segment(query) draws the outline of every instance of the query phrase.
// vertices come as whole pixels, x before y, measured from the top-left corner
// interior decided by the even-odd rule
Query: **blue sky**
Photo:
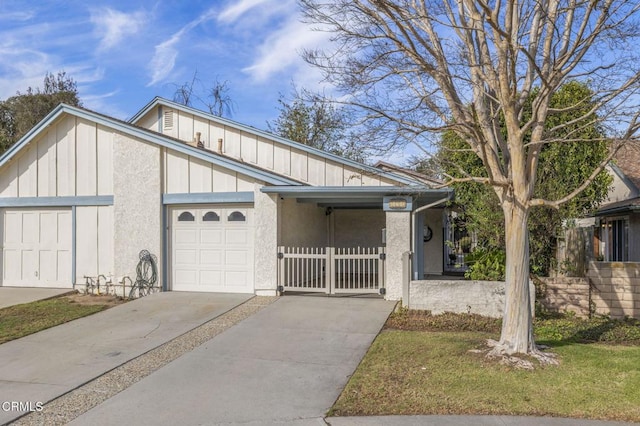
[[[207,88],[216,80],[228,82],[230,95],[235,104],[234,120],[263,129],[268,121],[277,117],[277,101],[280,94],[290,95],[293,81],[299,87],[321,91],[321,77],[318,71],[305,64],[299,56],[302,49],[322,46],[328,43],[328,34],[311,30],[309,25],[300,22],[300,15],[295,0],[240,0],[202,1],[166,0],[162,1],[132,0],[91,1],[81,0],[39,2],[2,0],[0,6],[0,98],[4,99],[30,87],[41,86],[45,73],[63,70],[76,80],[84,107],[122,119],[129,118],[156,95],[172,99],[176,86],[191,80],[195,71]]]

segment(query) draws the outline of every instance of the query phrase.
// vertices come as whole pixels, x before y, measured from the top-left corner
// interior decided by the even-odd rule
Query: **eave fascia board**
[[[423,183],[416,179],[411,179],[393,172],[389,172],[342,157],[338,155],[329,153],[310,146],[299,143],[259,129],[222,117],[216,116],[194,108],[186,106],[160,97],[156,97],[144,107],[129,120],[129,123],[133,124],[153,108],[157,105],[161,105],[181,110],[208,120],[243,131],[255,134],[262,137],[273,140],[293,148],[344,164],[374,175],[379,175],[406,185],[413,185]]]
[[[284,198],[350,198],[360,195],[364,197],[368,196],[407,195],[434,194],[442,195],[440,197],[453,197],[453,190],[449,188],[434,189],[425,187],[367,186],[348,186],[338,187],[300,186],[296,187],[286,186],[265,186],[261,188],[261,192],[269,194],[278,194]]]

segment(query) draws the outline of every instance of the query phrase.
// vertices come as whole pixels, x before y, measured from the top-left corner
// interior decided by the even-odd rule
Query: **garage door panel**
[[[175,249],[175,259],[176,265],[193,265],[197,264],[197,250],[192,249],[186,250],[188,249]]]
[[[196,229],[176,229],[175,236],[175,244],[193,244],[197,243],[197,237],[198,235]]]
[[[3,280],[2,285],[11,286],[59,287],[71,288],[73,284],[71,280],[71,235],[71,211],[56,209],[6,209],[3,213],[4,226],[3,241]]]
[[[178,291],[196,291],[252,293],[254,288],[253,259],[253,228],[250,220],[253,209],[232,207],[228,208],[207,206],[190,209],[196,219],[188,224],[178,221],[177,211],[184,212],[185,208],[173,210],[172,216],[172,266],[173,270],[171,288]],[[180,251],[188,249],[196,252],[193,268],[198,276],[184,276],[184,271],[180,264],[181,260]],[[245,221],[228,221],[230,214],[241,211]],[[196,235],[186,239],[184,230],[194,231]],[[206,214],[211,211],[216,211],[216,217]]]
[[[204,229],[200,231],[200,244],[209,244],[218,245],[223,243],[223,229]]]
[[[223,264],[222,260],[224,255],[224,250],[200,249],[200,264],[204,266],[210,265],[211,266],[218,266]]]

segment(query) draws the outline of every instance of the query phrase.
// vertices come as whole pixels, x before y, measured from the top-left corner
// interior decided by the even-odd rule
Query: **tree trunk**
[[[505,225],[506,271],[505,270],[506,286],[505,309],[500,340],[495,349],[500,352],[509,355],[516,353],[532,353],[536,351],[533,335],[531,304],[529,289],[529,243],[527,221],[529,212],[527,208],[517,203],[503,203]]]

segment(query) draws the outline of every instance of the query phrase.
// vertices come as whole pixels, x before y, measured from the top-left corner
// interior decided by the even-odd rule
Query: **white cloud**
[[[95,31],[101,39],[98,49],[109,49],[118,45],[125,37],[136,34],[143,28],[146,23],[146,16],[144,12],[139,11],[128,14],[107,7],[105,8],[91,10],[91,21],[95,26]]]
[[[163,81],[170,75],[174,68],[179,53],[178,46],[184,36],[195,27],[206,21],[213,19],[214,15],[214,8],[211,8],[196,18],[185,25],[168,39],[155,46],[155,52],[150,64],[151,80],[146,86],[151,86]]]
[[[287,21],[281,28],[268,36],[259,48],[256,60],[249,66],[242,70],[247,73],[257,82],[263,82],[285,70],[292,70],[294,74],[305,74],[297,71],[304,67],[308,73],[308,66],[301,58],[301,52],[306,48],[315,48],[328,42],[329,34],[312,30],[310,26],[301,22],[294,16]]]
[[[221,11],[218,16],[218,21],[228,23],[234,22],[241,16],[255,7],[268,2],[270,0],[241,0],[236,2],[232,2],[229,6]]]

